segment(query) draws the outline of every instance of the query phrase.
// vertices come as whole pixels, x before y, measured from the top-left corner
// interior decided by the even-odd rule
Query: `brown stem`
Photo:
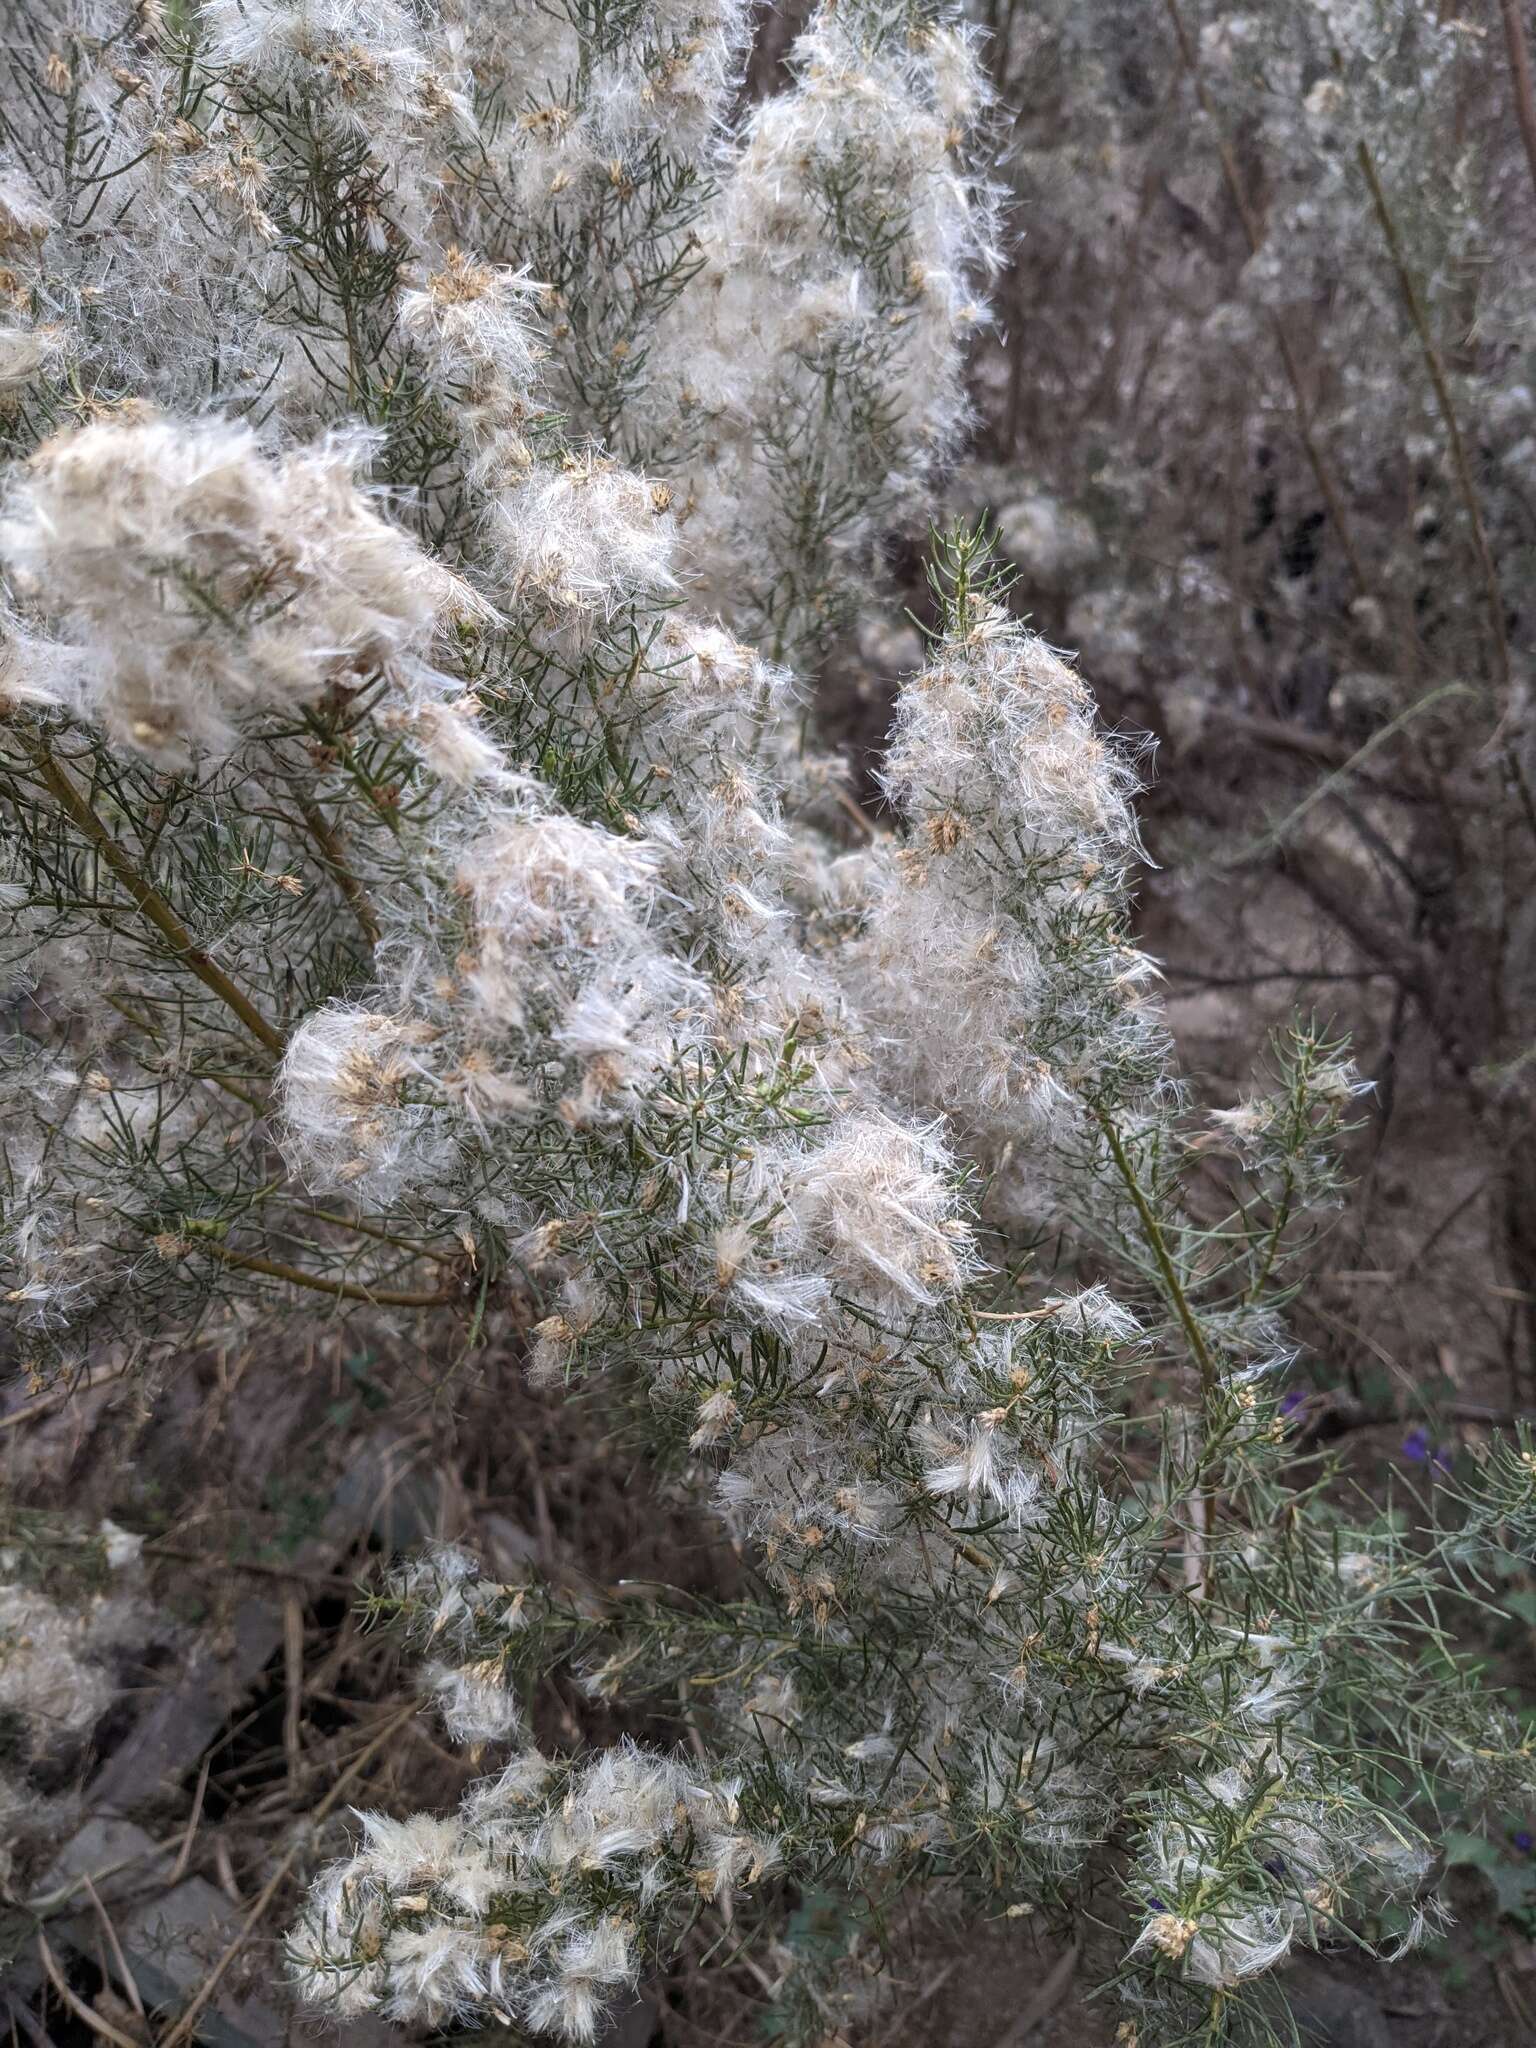
[[[1429,951],[1410,942],[1404,945],[1373,921],[1354,877],[1319,848],[1284,848],[1285,874],[1346,933],[1357,948],[1383,970],[1413,999],[1440,1043],[1441,1050],[1464,1075],[1467,1061],[1445,1033],[1445,1004],[1440,1000],[1442,975],[1439,964]]]
[[[1529,49],[1520,10],[1520,0],[1499,0],[1509,62],[1516,114],[1533,182],[1536,186],[1536,94],[1533,89]]]
[[[375,912],[365,890],[348,864],[339,838],[317,805],[301,794],[296,800],[306,826],[319,849],[322,859],[351,907],[371,948],[379,945],[380,929]]]
[[[275,1564],[220,1554],[217,1558],[217,1570],[240,1572],[294,1582],[341,1588],[356,1588],[356,1578],[349,1574],[315,1571],[291,1564]],[[152,1538],[144,1544],[144,1555],[163,1557],[208,1568],[211,1560],[207,1551],[179,1547]]]
[[[39,1958],[56,1995],[76,2020],[85,2024],[91,2034],[113,2044],[113,2048],[135,2048],[134,2037],[116,2027],[92,2006],[79,1997],[68,1984],[61,1972],[43,1930],[38,1930]]]
[[[139,912],[162,933],[193,973],[231,1010],[262,1045],[279,1056],[284,1050],[284,1037],[268,1023],[246,996],[195,942],[168,902],[161,896],[114,839],[92,807],[55,760],[44,742],[24,736],[24,741],[46,786],[69,816],[91,841],[104,861],[127,890]]]
[[[88,1380],[82,1383],[72,1381],[61,1387],[55,1387],[39,1399],[0,1417],[0,1432],[23,1424],[37,1416],[48,1413],[77,1394],[92,1392],[127,1378],[130,1368],[125,1366],[96,1380]]]
[[[366,1302],[373,1305],[423,1308],[449,1305],[459,1298],[455,1290],[420,1291],[377,1289],[355,1283],[332,1281],[305,1272],[301,1269],[257,1255],[237,1252],[199,1238],[188,1248],[200,1250],[229,1266],[270,1276],[290,1284],[326,1294],[334,1298]]]

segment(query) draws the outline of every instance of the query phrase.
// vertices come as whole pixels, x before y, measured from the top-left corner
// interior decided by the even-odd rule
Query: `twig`
[[[301,1740],[304,1668],[304,1614],[301,1602],[291,1592],[285,1597],[283,1610],[284,1624],[285,1706],[283,1729],[283,1741],[290,1789],[296,1794],[303,1765],[303,1756]]]
[[[1465,1195],[1458,1199],[1404,1262],[1405,1271],[1417,1271],[1447,1230],[1485,1192],[1489,1176],[1485,1176]]]
[[[48,1412],[81,1393],[88,1393],[120,1381],[127,1376],[129,1368],[123,1367],[116,1371],[82,1385],[73,1383],[67,1386],[54,1389],[37,1400],[0,1418],[0,1430],[7,1430]]]
[[[203,1756],[191,1814],[173,1867],[167,1882],[167,1890],[172,1889],[184,1875],[190,1859],[192,1847],[202,1812],[203,1804],[211,1769],[212,1753]]]
[[[1217,1390],[1218,1374],[1202,1331],[1169,1254],[1161,1226],[1144,1193],[1115,1124],[1107,1112],[1095,1111],[1117,1170],[1137,1212],[1143,1235],[1198,1366],[1204,1397],[1209,1401]]]
[[[1500,0],[1500,9],[1509,61],[1515,109],[1534,186],[1536,184],[1536,93],[1533,88],[1528,45],[1522,20],[1520,0]]]
[[[1511,664],[1504,619],[1502,594],[1465,448],[1443,364],[1415,280],[1409,268],[1372,152],[1364,138],[1357,143],[1356,156],[1368,189],[1377,220],[1432,385],[1452,457],[1460,494],[1469,520],[1493,636],[1500,686],[1507,695],[1511,680]],[[1336,53],[1335,64],[1343,68]]]
[[[317,805],[302,794],[295,799],[306,826],[315,841],[324,862],[353,911],[370,947],[377,947],[380,936],[380,925],[368,895],[348,864],[339,838]]]
[[[420,1308],[449,1305],[459,1298],[457,1290],[416,1291],[373,1288],[357,1283],[330,1281],[297,1268],[253,1254],[239,1253],[200,1238],[193,1249],[201,1251],[229,1266],[262,1274],[340,1299],[360,1301],[374,1305]]]
[[[1522,1422],[1536,1421],[1536,1410],[1511,1407],[1498,1407],[1472,1402],[1457,1401],[1437,1404],[1437,1411],[1453,1419],[1486,1423],[1511,1428]]]
[[[1421,696],[1375,732],[1343,762],[1320,780],[1284,818],[1219,864],[1225,871],[1242,865],[1258,855],[1282,846],[1292,828],[1311,812],[1313,808],[1349,780],[1353,772],[1422,713],[1443,700],[1470,695],[1467,685],[1453,682],[1440,685]]]
[[[3,2001],[3,2009],[12,2021],[11,2039],[13,2048],[17,2048],[17,2024],[36,2048],[56,2048],[51,2038],[24,2001],[13,1993],[5,1992],[0,1994]]]
[[[895,2032],[885,2037],[878,2048],[893,2048],[905,2033],[914,2014],[931,2000],[967,1959],[963,1955],[952,1959],[939,1970],[916,1997],[907,2002]]]
[[[282,1580],[320,1586],[351,1587],[356,1582],[350,1575],[311,1570],[295,1565],[277,1564],[246,1558],[219,1556],[217,1570],[244,1572]],[[178,1547],[158,1540],[151,1540],[145,1543],[145,1554],[208,1566],[210,1560],[206,1552]]]
[[[1235,975],[1217,975],[1169,962],[1163,969],[1164,978],[1170,981],[1191,982],[1202,988],[1250,988],[1278,982],[1314,984],[1362,983],[1392,977],[1386,968],[1338,970],[1289,966],[1274,970]]]
[[[128,1994],[130,2002],[141,2020],[145,2017],[145,2008],[133,1973],[124,1954],[114,1926],[90,1878],[87,1874],[84,1878],[85,1889],[109,1944],[121,1980]]]
[[[1507,2008],[1528,2039],[1536,2025],[1536,2015],[1527,2003],[1515,1983],[1512,1973],[1506,1965],[1496,1965],[1495,1978],[1501,1995]]]
[[[54,1991],[70,2012],[93,2032],[112,2042],[115,2048],[143,2048],[143,2044],[117,2028],[72,1990],[60,1971],[44,1932],[39,1929],[38,1942],[40,1958]]]
[[[409,1252],[414,1256],[427,1258],[440,1265],[452,1265],[464,1255],[457,1246],[453,1253],[437,1251],[427,1246],[418,1245],[357,1218],[295,1202],[293,1211],[310,1219],[326,1223]]]
[[[1312,731],[1287,720],[1261,717],[1221,704],[1212,705],[1210,715],[1224,727],[1243,734],[1274,748],[1333,766],[1350,765],[1359,782],[1409,803],[1441,805],[1450,802],[1466,806],[1480,806],[1486,802],[1486,791],[1475,783],[1442,778],[1433,785],[1426,781],[1414,781],[1385,769],[1367,768],[1349,743],[1327,734]]]
[[[125,886],[136,907],[168,940],[193,973],[232,1011],[259,1042],[275,1055],[284,1052],[285,1040],[232,981],[196,943],[176,913],[131,860],[43,743],[23,733],[23,740],[46,786],[81,831],[89,838],[115,876]]]
[[[839,786],[833,790],[835,800],[866,838],[876,842],[890,838],[890,834],[877,825],[846,790]]]
[[[1206,1496],[1197,1486],[1190,1494],[1187,1503],[1188,1541],[1183,1560],[1183,1581],[1192,1599],[1203,1600],[1206,1592],[1209,1519]],[[1192,1448],[1188,1410],[1182,1411],[1181,1456],[1188,1456]]]
[[[236,1880],[227,1838],[222,1832],[216,1832],[213,1839],[213,1857],[215,1870],[225,1896],[239,1909],[245,1905],[245,1898]]]
[[[173,1845],[175,1837],[161,1841],[151,1842],[148,1847],[98,1867],[93,1871],[75,1875],[51,1891],[27,1898],[20,1902],[26,1912],[40,1919],[60,1911],[87,1882],[93,1883],[117,1876],[161,1855]]]

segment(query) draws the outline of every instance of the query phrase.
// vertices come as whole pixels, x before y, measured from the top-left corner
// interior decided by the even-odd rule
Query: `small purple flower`
[[[1167,1911],[1166,1903],[1159,1897],[1152,1894],[1149,1898],[1148,1904],[1154,1912],[1162,1913]]]
[[[1522,1828],[1514,1833],[1512,1839],[1514,1848],[1523,1855],[1530,1855],[1536,1843],[1536,1839],[1530,1830]]]
[[[1441,1445],[1435,1448],[1432,1462],[1439,1471],[1449,1475],[1453,1469],[1454,1453],[1453,1446]]]
[[[1402,1456],[1411,1462],[1424,1463],[1429,1459],[1431,1450],[1429,1437],[1423,1427],[1415,1426],[1407,1434],[1401,1447]]]
[[[1265,1860],[1263,1867],[1269,1874],[1278,1879],[1284,1878],[1287,1874],[1287,1867],[1283,1857],[1277,1855]]]
[[[1279,1405],[1279,1413],[1282,1418],[1289,1419],[1305,1406],[1307,1399],[1306,1391],[1299,1389],[1291,1389],[1283,1397]]]

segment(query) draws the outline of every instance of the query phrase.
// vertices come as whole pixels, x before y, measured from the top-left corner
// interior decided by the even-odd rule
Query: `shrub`
[[[1039,1904],[1110,1915],[1123,1933],[1123,1986],[1160,2042],[1263,2022],[1246,1989],[1298,1943],[1408,1944],[1422,1932],[1435,1791],[1527,1781],[1530,1749],[1445,1648],[1438,1601],[1530,1525],[1536,1470],[1525,1440],[1499,1448],[1457,1517],[1388,1511],[1295,1464],[1285,1425],[1283,1303],[1359,1086],[1343,1048],[1306,1026],[1277,1046],[1272,1089],[1212,1121],[1177,1084],[1128,912],[1136,774],[1069,665],[1013,616],[983,536],[957,527],[936,542],[928,659],[902,686],[885,770],[891,817],[851,848],[837,768],[804,743],[803,672],[851,614],[964,424],[960,355],[992,257],[987,96],[968,29],[925,5],[827,4],[795,46],[782,92],[738,108],[743,16],[664,4],[517,8],[217,0],[202,8],[84,4],[33,10],[11,66],[0,212],[11,304],[3,754],[9,829],[6,1282],[34,1373],[63,1372],[111,1334],[179,1346],[208,1318],[289,1304],[366,1317],[443,1316],[507,1372],[525,1289],[541,1301],[526,1368],[547,1385],[594,1383],[645,1427],[659,1468],[717,1507],[749,1561],[742,1595],[575,1602],[550,1583],[490,1584],[457,1552],[402,1565],[377,1602],[421,1647],[451,1736],[521,1746],[452,1819],[369,1817],[357,1855],[318,1880],[289,1949],[306,1998],[410,2021],[493,2019],[589,2041],[607,1997],[697,1914],[728,1911],[741,1941],[799,1891],[838,1885],[872,1921],[924,1889],[1018,1916]],[[620,1711],[689,1735],[689,1759],[629,1743],[558,1761],[523,1736],[522,1694],[558,1662]],[[1197,1225],[1182,1194],[1194,1161],[1225,1159],[1230,1211]],[[820,1955],[785,1983],[784,2030],[817,2034]]]

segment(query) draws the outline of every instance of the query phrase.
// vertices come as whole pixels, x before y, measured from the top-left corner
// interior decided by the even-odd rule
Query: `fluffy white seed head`
[[[462,585],[376,510],[354,480],[368,444],[341,436],[274,461],[261,453],[250,427],[150,418],[98,422],[47,441],[19,474],[0,524],[0,552],[20,592],[59,619],[82,658],[76,672],[86,715],[100,719],[117,742],[168,766],[185,766],[194,749],[228,747],[243,714],[304,706],[330,688],[355,688],[375,672],[390,672],[417,687],[438,617],[463,599]]]

